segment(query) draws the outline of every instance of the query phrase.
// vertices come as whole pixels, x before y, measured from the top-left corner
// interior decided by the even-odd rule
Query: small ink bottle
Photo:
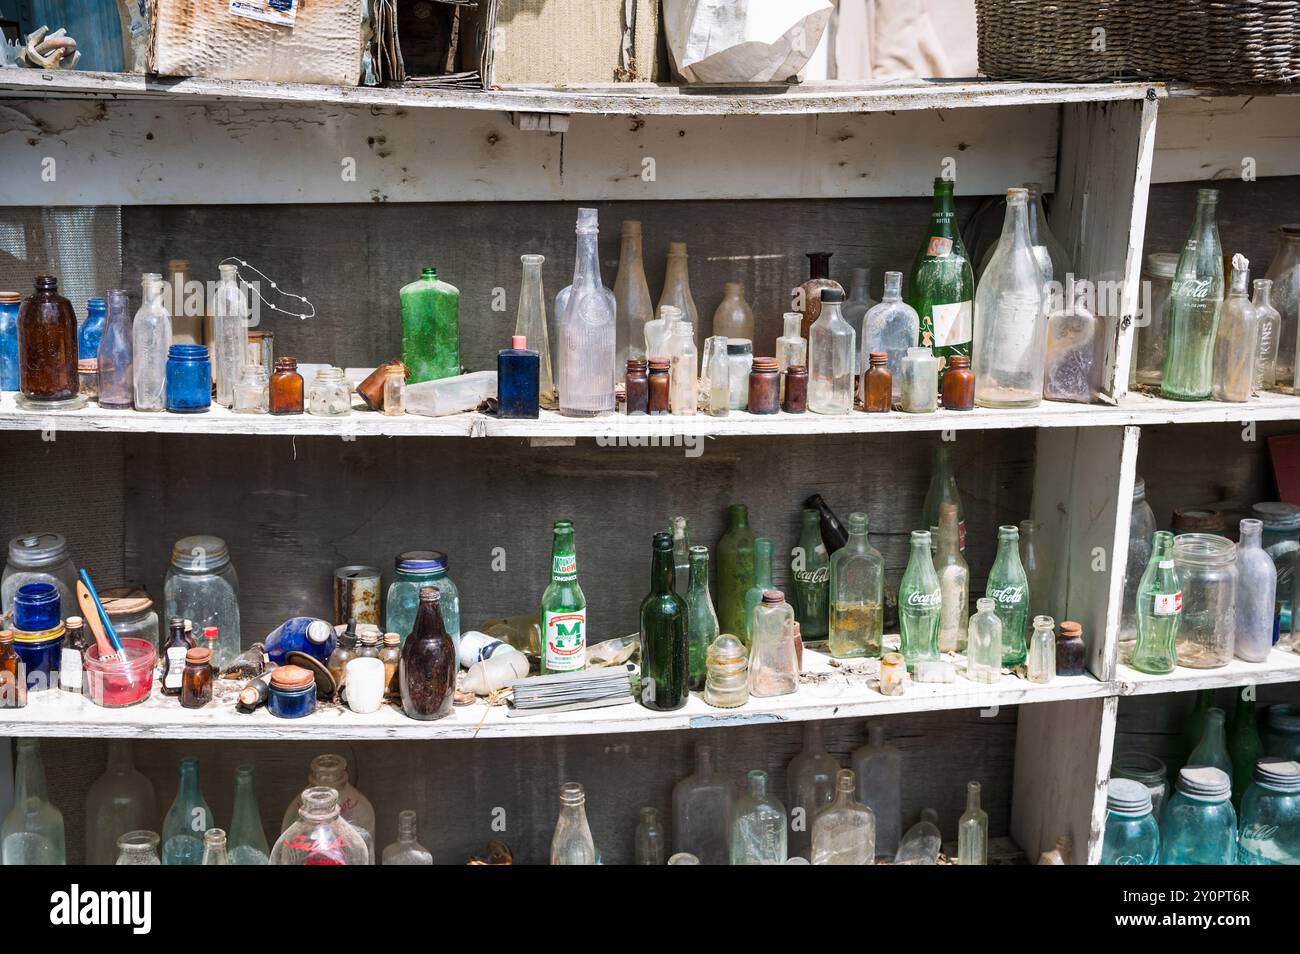
[[[498,416],[507,419],[537,419],[539,415],[539,379],[540,357],[538,351],[528,350],[525,336],[515,334],[512,338],[512,348],[498,351]]]

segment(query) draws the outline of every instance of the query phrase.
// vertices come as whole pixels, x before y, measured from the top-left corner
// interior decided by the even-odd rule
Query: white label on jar
[[[1182,608],[1182,595],[1181,591],[1170,594],[1156,594],[1154,598],[1154,608],[1153,612],[1155,616],[1170,616],[1178,614]]]
[[[933,347],[939,347],[968,344],[972,341],[972,302],[968,300],[959,303],[937,304],[932,307],[933,339]]]
[[[82,659],[80,651],[74,648],[64,647],[61,651],[59,684],[61,689],[80,692],[83,684]]]
[[[164,684],[164,688],[179,689],[182,685],[182,673],[184,668],[187,646],[168,648],[166,652],[168,662]]]

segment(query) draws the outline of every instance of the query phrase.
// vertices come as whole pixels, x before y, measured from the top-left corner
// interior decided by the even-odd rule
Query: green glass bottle
[[[928,231],[914,259],[909,276],[907,302],[918,314],[920,321],[920,345],[930,347],[938,359],[940,382],[950,355],[972,355],[974,274],[956,224],[953,197],[954,181],[941,177],[934,180],[934,198]]]
[[[820,529],[821,516],[818,510],[807,508],[802,511],[802,526],[799,544],[792,556],[791,567],[796,618],[800,625],[802,638],[806,641],[826,639],[828,632],[829,610],[829,571],[830,557],[822,540]]]
[[[1197,691],[1192,710],[1187,717],[1180,735],[1179,758],[1176,764],[1170,763],[1168,777],[1176,779],[1179,771],[1188,761],[1190,755],[1202,738],[1208,712],[1213,706],[1213,689],[1202,689]]]
[[[879,657],[882,651],[884,586],[884,562],[882,556],[869,542],[867,513],[853,512],[848,517],[849,534],[847,543],[831,556],[829,576],[829,605],[828,637],[830,653],[836,658]]]
[[[1228,752],[1225,726],[1226,718],[1223,709],[1212,707],[1206,711],[1201,739],[1188,757],[1186,766],[1211,766],[1222,770],[1231,778],[1233,774],[1233,764]]]
[[[911,535],[909,560],[899,588],[900,645],[907,669],[914,672],[917,662],[939,659],[938,638],[942,612],[942,602],[939,579],[934,569],[929,531],[913,531]]]
[[[1237,697],[1228,744],[1228,748],[1232,766],[1233,792],[1234,805],[1240,810],[1242,796],[1250,786],[1257,761],[1264,755],[1263,746],[1258,730],[1254,687],[1246,686],[1235,689]]]
[[[662,531],[654,535],[650,591],[640,605],[641,669],[641,704],[647,708],[660,711],[674,710],[684,706],[689,697],[689,659],[686,600],[675,592],[672,534]]]
[[[542,641],[541,672],[545,674],[578,671],[586,666],[586,602],[577,578],[573,523],[567,520],[559,520],[554,526],[551,582],[543,593],[540,617]]]
[[[732,634],[749,646],[744,600],[745,594],[754,583],[754,534],[749,525],[747,506],[733,503],[728,510],[728,527],[717,547],[717,585],[719,624],[722,632]]]
[[[1135,615],[1137,634],[1131,666],[1142,672],[1160,674],[1172,672],[1176,665],[1176,639],[1182,611],[1182,593],[1172,554],[1173,534],[1167,531],[1158,531],[1153,535],[1151,557],[1140,581],[1136,597]]]
[[[773,554],[773,542],[766,538],[755,539],[753,555],[754,582],[746,591],[743,599],[744,613],[743,621],[745,629],[743,635],[747,644],[751,643],[754,610],[762,601],[764,591],[774,589],[772,560]]]
[[[720,633],[719,621],[712,602],[708,579],[709,553],[706,546],[692,546],[689,550],[689,585],[686,597],[688,618],[687,624],[690,688],[696,691],[703,691],[706,681],[708,648]]]
[[[1027,648],[1025,635],[1029,601],[1028,582],[1019,554],[1019,529],[1013,525],[999,526],[997,554],[986,583],[986,595],[995,600],[995,611],[1002,624],[1003,667],[1014,667],[1026,662]]]
[[[425,266],[420,279],[402,287],[400,291],[403,344],[402,360],[410,372],[406,383],[411,384],[457,375],[461,373],[459,346],[459,292],[457,288],[438,279],[435,268]]]
[[[261,822],[257,799],[255,766],[249,764],[237,766],[235,774],[235,799],[229,831],[228,847],[229,863],[236,865],[268,865],[270,850]]]
[[[1198,189],[1195,216],[1191,231],[1179,258],[1166,307],[1168,340],[1161,381],[1161,396],[1181,400],[1202,400],[1210,398],[1212,383],[1212,355],[1217,330],[1219,309],[1224,297],[1223,255],[1216,220],[1218,191],[1214,189]]]

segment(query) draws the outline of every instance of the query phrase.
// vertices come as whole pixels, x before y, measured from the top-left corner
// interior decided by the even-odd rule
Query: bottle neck
[[[902,276],[900,272],[886,272],[885,279],[883,297],[883,302],[896,302],[901,301],[901,286]]]
[[[554,537],[553,552],[552,582],[571,582],[576,580],[576,559],[572,530],[557,530]]]
[[[1272,281],[1267,279],[1256,279],[1253,284],[1253,289],[1254,293],[1253,302],[1257,307],[1271,307],[1271,295]]]
[[[760,800],[766,798],[767,784],[767,777],[765,773],[761,772],[755,772],[750,774],[749,779],[749,786],[750,794],[756,799]]]
[[[821,304],[821,313],[818,322],[824,321],[828,324],[838,319],[842,320],[842,302],[834,301],[823,301]]]
[[[425,638],[438,638],[445,635],[445,629],[438,599],[427,599],[422,595],[420,600],[416,619],[413,630]]]
[[[598,245],[598,230],[578,230],[577,235],[577,245],[573,283],[574,287],[597,287],[601,285]]]
[[[624,231],[621,236],[620,247],[620,270],[627,268],[641,269],[643,260],[642,237],[641,233]]]
[[[409,810],[405,810],[399,813],[398,824],[398,841],[406,843],[413,842],[417,839],[416,820],[416,815],[414,811]]]
[[[783,318],[784,326],[784,333],[783,337],[790,339],[801,338],[800,330],[801,328],[802,315],[798,313],[785,313]]]
[[[959,528],[956,507],[942,507],[939,516],[937,540],[937,550],[941,553],[947,555],[960,552],[959,539]]]
[[[689,287],[688,259],[685,253],[680,254],[669,254],[666,261],[665,287],[676,285],[684,289]]]
[[[109,741],[108,762],[108,769],[117,774],[126,774],[134,769],[131,753],[131,744],[129,740],[121,739],[113,739]]]
[[[181,762],[179,772],[180,776],[178,790],[178,797],[188,802],[196,801],[199,793],[199,766],[197,761],[187,760]]]
[[[1003,227],[1001,244],[1010,243],[1011,247],[1022,248],[1026,251],[1030,251],[1031,245],[1028,223],[1027,204],[1025,196],[1021,195],[1008,197],[1007,209]]]
[[[805,752],[816,754],[825,751],[822,727],[820,723],[815,721],[805,723],[803,744]]]
[[[27,744],[19,742],[18,759],[15,770],[14,783],[15,804],[22,804],[33,799],[43,801],[47,798],[46,778],[39,753],[39,746],[35,743]]]
[[[705,745],[699,745],[696,749],[696,774],[703,776],[712,774],[712,759],[711,748]]]
[[[748,518],[747,509],[743,506],[733,506],[729,511],[729,529],[744,529],[748,527]]]
[[[755,585],[764,590],[772,589],[772,562],[773,546],[771,540],[763,538],[755,541],[754,551]]]
[[[980,787],[978,783],[968,783],[967,790],[967,811],[972,813],[980,810]]]
[[[952,183],[944,180],[937,180],[935,186],[931,217],[931,235],[950,238],[954,236],[954,222],[955,218],[953,200],[953,188]]]
[[[702,594],[707,595],[708,591],[708,574],[709,556],[707,548],[706,547],[692,548],[689,558],[689,584],[692,594],[697,596]]]
[[[674,593],[674,584],[675,574],[672,547],[656,547],[653,552],[652,559],[652,591],[657,594]]]

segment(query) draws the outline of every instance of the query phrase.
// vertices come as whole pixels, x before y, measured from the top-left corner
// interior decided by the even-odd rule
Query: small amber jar
[[[807,407],[808,369],[803,365],[791,365],[785,370],[784,393],[782,408],[786,413],[806,413]]]
[[[948,367],[943,377],[942,398],[944,409],[955,410],[970,410],[974,408],[975,376],[970,366],[971,360],[969,356],[961,355],[951,355],[948,360]]]
[[[649,361],[648,394],[648,414],[653,415],[666,415],[670,413],[670,363],[669,359],[653,358]]]
[[[750,370],[748,396],[748,412],[755,414],[776,414],[780,408],[780,378],[778,360],[773,357],[755,357]]]
[[[643,358],[633,358],[627,360],[625,376],[626,410],[627,415],[643,415],[648,413],[649,392],[648,373],[648,361]]]
[[[296,357],[280,357],[275,360],[275,372],[270,379],[269,388],[269,414],[276,415],[302,414],[304,410],[304,380],[297,370]]]
[[[887,412],[892,410],[892,376],[888,368],[888,354],[884,352],[872,352],[869,357],[870,365],[863,377],[864,404],[866,412]]]
[[[184,708],[200,708],[211,702],[213,691],[213,679],[212,668],[210,664],[211,654],[207,648],[195,648],[187,651],[185,658],[185,667],[182,674],[182,683],[180,702]]]

